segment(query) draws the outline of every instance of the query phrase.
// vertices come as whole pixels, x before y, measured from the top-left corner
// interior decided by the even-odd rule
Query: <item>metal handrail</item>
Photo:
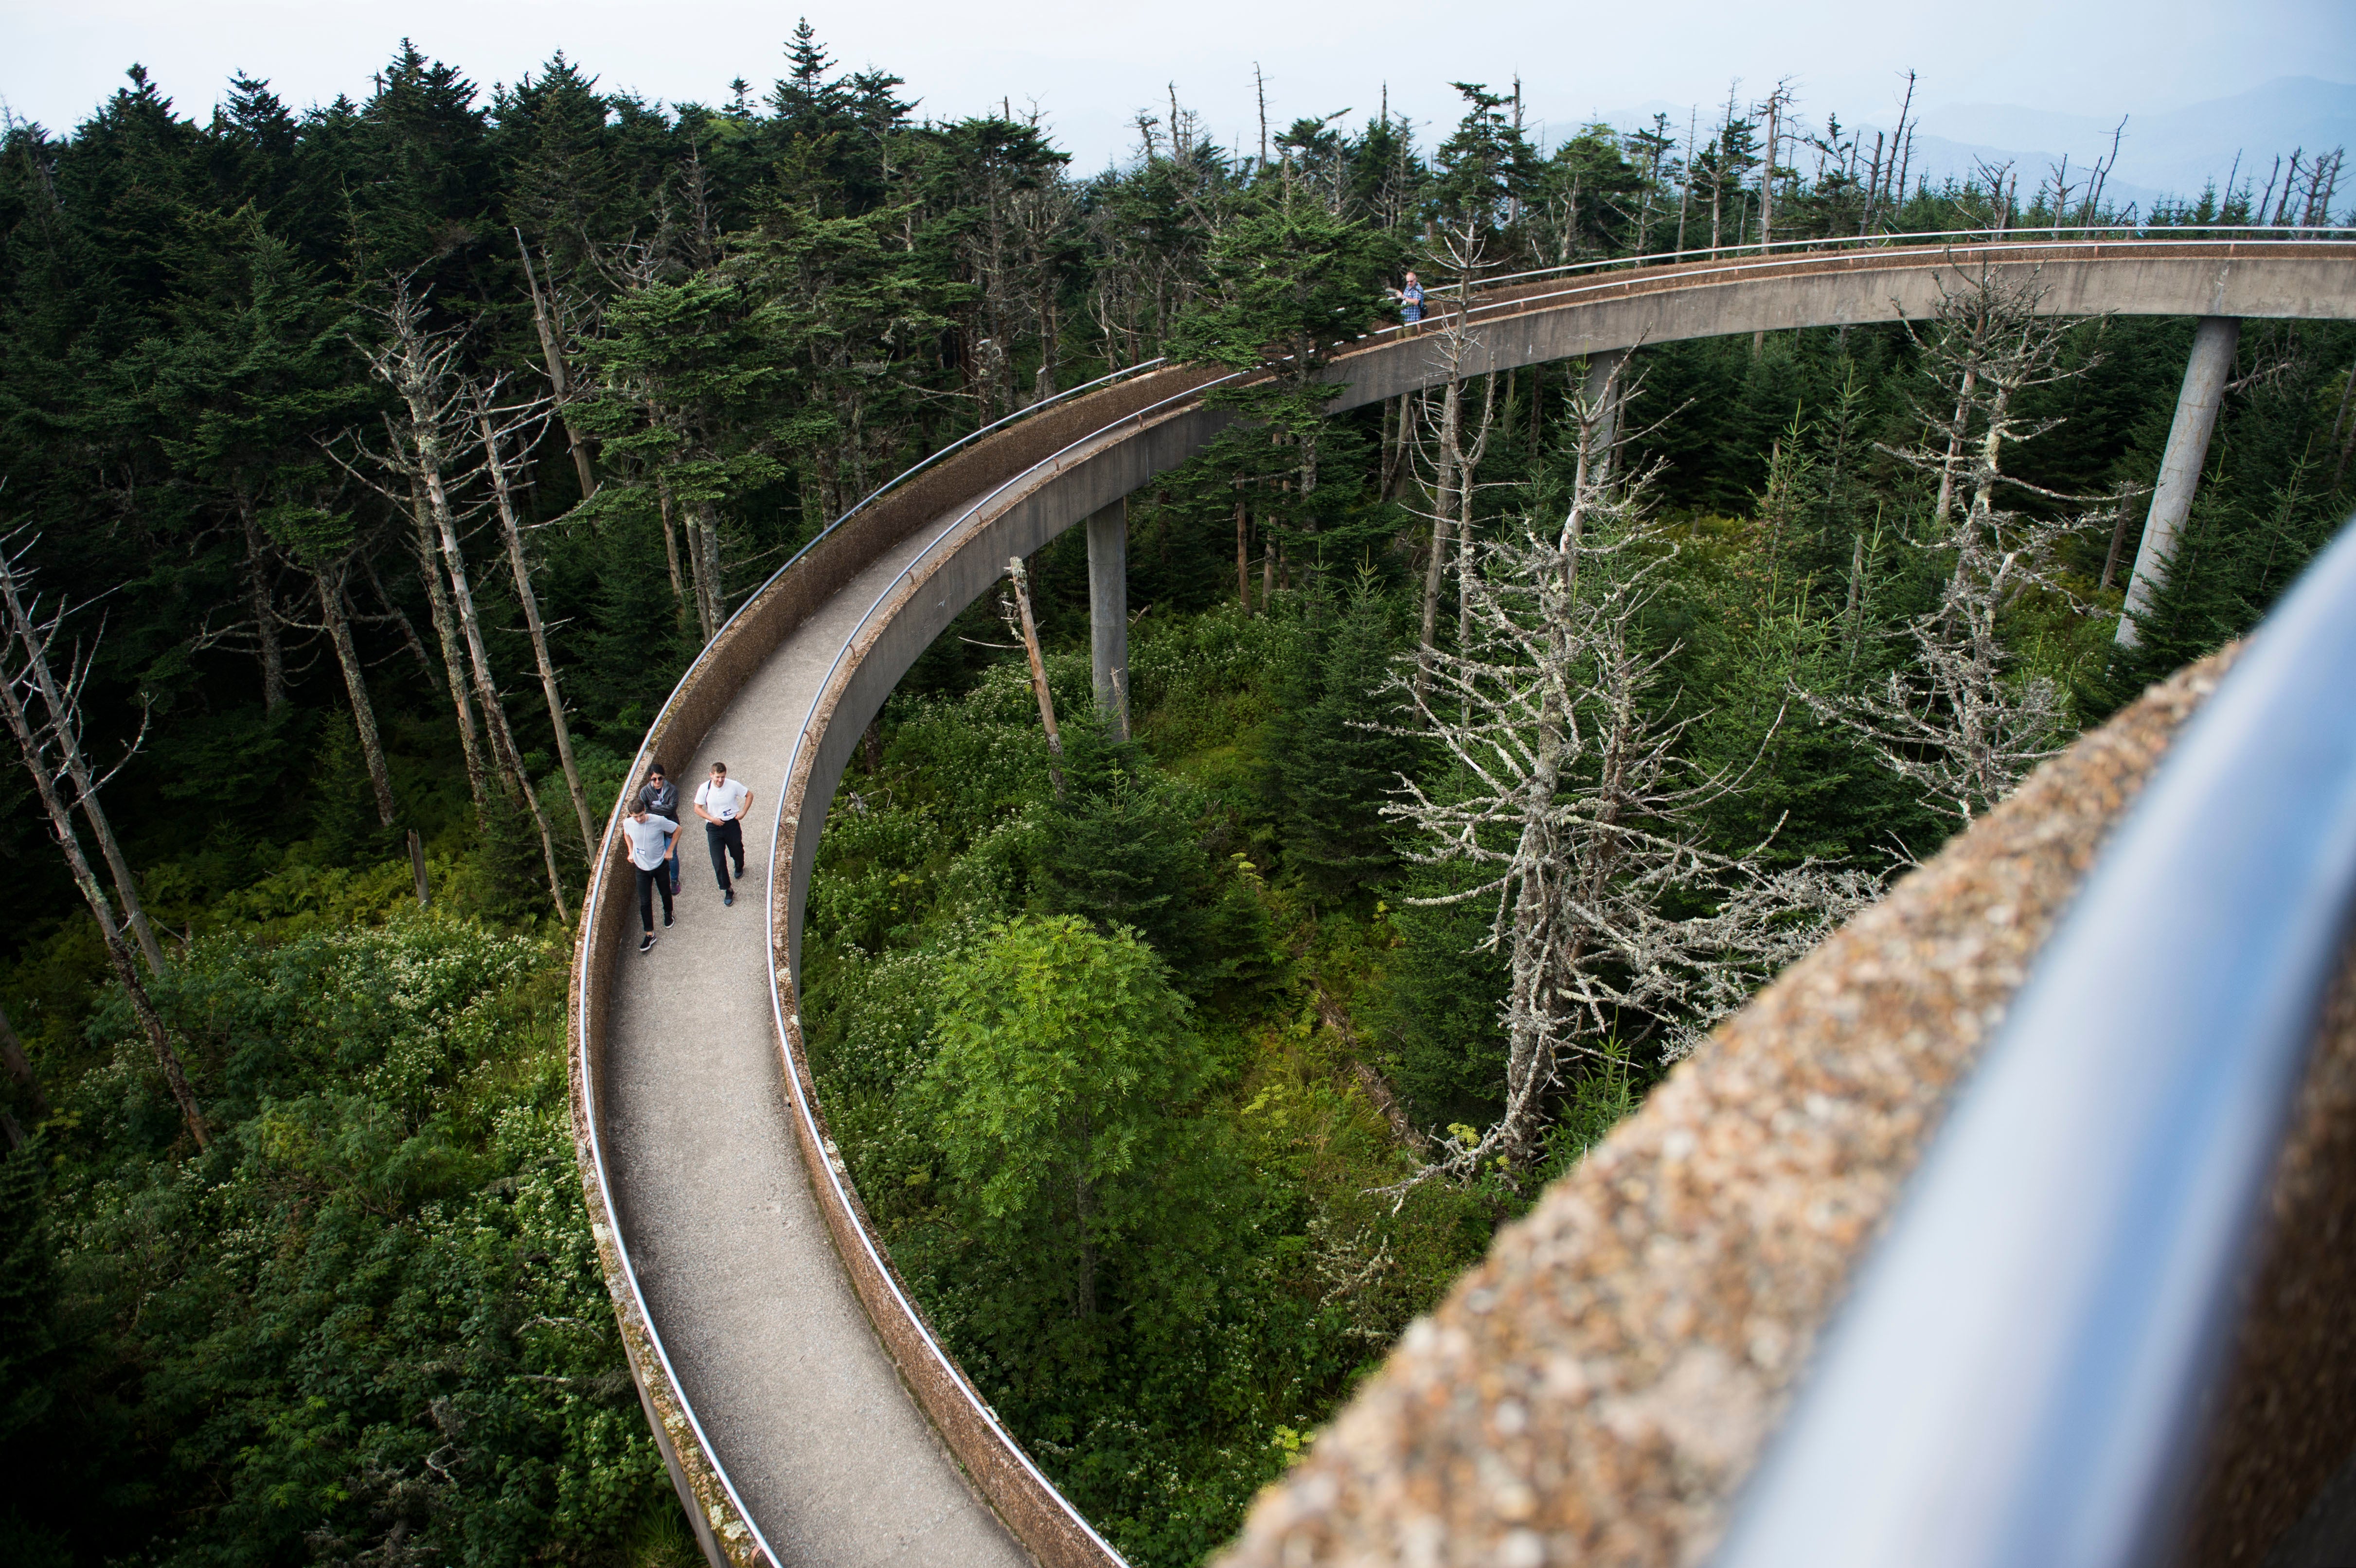
[[[1487,312],[1520,314],[1562,299],[1584,288],[1607,286],[1599,277],[1583,278],[1561,291],[1483,303],[1477,293],[1519,281],[1585,273],[1594,274],[1753,250],[1762,253],[1739,257],[1713,268],[1687,270],[1679,274],[1682,280],[1749,271],[1784,253],[1796,257],[1812,252],[1902,249],[1896,242],[1940,242],[1941,250],[2028,249],[2070,242],[2019,237],[2056,231],[1938,231],[1918,234],[1836,238],[1815,241],[1772,242],[1772,245],[1724,246],[1567,264],[1478,281],[1471,305],[1430,317],[1435,324],[1446,314],[1461,322]],[[2319,228],[2295,231],[2277,229],[2238,230],[2214,226],[2200,230],[2201,237],[2183,239],[2132,238],[2113,242],[2117,246],[2211,246],[2228,248],[2242,242],[2208,237],[2227,232],[2270,233],[2284,239],[2307,237],[2314,243],[2356,246],[2356,227]],[[1356,344],[1408,334],[1411,324],[1389,321],[1355,336]],[[1427,296],[1457,296],[1462,285],[1451,284],[1427,290]],[[2090,229],[2062,230],[2060,233],[2099,233],[2123,231]]]
[[[1034,476],[1044,467],[1060,473],[1065,458],[1129,425],[1141,425],[1151,415],[1247,373],[1237,372],[1166,398],[1089,433],[991,488],[936,532],[883,587],[842,641],[827,672],[814,690],[810,710],[797,732],[783,779],[788,781],[799,771],[811,728],[845,660],[876,615],[888,605],[918,565],[1011,487]],[[926,1321],[903,1294],[895,1273],[879,1253],[873,1236],[860,1227],[861,1245],[926,1346],[981,1420],[997,1434],[1024,1470],[1061,1505],[1067,1517],[1115,1563],[1126,1562],[1042,1471],[972,1389],[956,1361],[935,1338]],[[783,1067],[812,1143],[825,1143],[790,1059]],[[770,973],[773,1015],[779,1041],[788,1040],[787,1015],[777,972],[773,963]],[[781,782],[773,813],[772,855],[782,840],[788,789]],[[776,952],[777,898],[766,899],[766,933],[772,953]],[[849,1195],[841,1173],[829,1162],[827,1177],[848,1208]]]
[[[2189,1466],[2200,1449],[2201,1402],[2226,1360],[2263,1198],[2356,902],[2356,714],[2345,680],[2356,653],[2356,524],[2350,525],[2276,610],[2181,735],[2099,861],[1927,1155],[1736,1517],[1718,1568],[2006,1568],[2028,1563],[2104,1568],[2169,1558]]]
[[[931,453],[865,495],[806,543],[748,596],[723,625],[721,632],[816,546],[886,494],[916,476],[937,466],[959,450],[985,435],[1031,417],[1048,407],[1160,368],[1168,362],[1164,357],[1157,357],[1064,390],[986,424]],[[685,687],[688,677],[684,674],[672,694]]]
[[[705,1432],[678,1375],[647,1302],[618,1219],[599,1133],[595,1077],[584,1060],[582,1079],[590,1161],[610,1228],[612,1245],[649,1343],[705,1460],[768,1563],[782,1564]],[[858,501],[807,543],[747,597],[722,626],[723,634],[759,599],[761,595],[819,543],[886,493],[979,437],[1074,397],[1153,369],[1164,362],[1159,359],[1116,371],[1042,400],[981,427],[920,461]],[[618,807],[608,819],[584,900],[581,919],[584,943],[593,938],[614,857]],[[640,779],[652,759],[648,752],[653,735],[695,678],[721,635],[715,632],[675,685],[635,754],[627,779]],[[589,965],[584,964],[575,981],[574,1005],[584,1028],[583,1049],[587,1048]]]
[[[2061,236],[2121,234],[2132,237],[2126,242],[2160,243],[2236,242],[2213,239],[2221,235],[2267,235],[2285,241],[2356,235],[2356,226],[2183,225],[2184,238],[2167,239],[2172,226],[2145,224],[1956,230],[1830,236],[1700,247],[1565,263],[1473,281],[1475,292],[1528,279],[1583,272],[1673,264],[1688,260],[1710,260],[1750,254],[1757,260],[1778,254],[1800,254],[1842,250],[1868,250],[1946,243],[2036,245],[2067,243]],[[1427,294],[1457,294],[1462,283],[1436,285]]]

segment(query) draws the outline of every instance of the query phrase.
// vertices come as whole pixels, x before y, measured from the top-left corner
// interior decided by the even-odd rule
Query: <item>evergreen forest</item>
[[[1065,392],[1163,358],[1251,372],[1219,395],[1242,416],[1199,457],[1130,496],[1130,733],[1093,711],[1083,530],[1028,563],[1040,679],[1007,591],[969,608],[894,692],[837,792],[809,905],[803,996],[819,1093],[858,1190],[927,1318],[1038,1464],[1140,1568],[1205,1562],[1414,1317],[1751,990],[2147,682],[2248,631],[2356,504],[2356,327],[2250,321],[2191,517],[2132,651],[2113,640],[2194,324],[2041,317],[2025,287],[1962,266],[1922,319],[1641,347],[1624,360],[1482,373],[1446,302],[1511,274],[1764,242],[2112,224],[2152,233],[2332,223],[2337,156],[2140,212],[2054,170],[1923,179],[1906,130],[1860,136],[1790,96],[1541,142],[1518,83],[1460,83],[1456,122],[1303,117],[1221,146],[1173,91],[1110,167],[1079,171],[1035,117],[925,118],[894,75],[841,67],[805,24],[773,63],[711,103],[644,102],[564,57],[490,89],[404,41],[361,95],[301,109],[241,75],[207,116],[176,108],[141,70],[70,131],[9,119],[0,146],[0,832],[20,913],[0,950],[0,1559],[14,1564],[689,1564],[699,1559],[634,1392],[584,1212],[567,1099],[563,990],[589,861],[664,695],[730,614],[834,520],[927,453]],[[1412,269],[1450,374],[1428,392],[1337,414],[1315,372],[1334,346],[1392,321]]]

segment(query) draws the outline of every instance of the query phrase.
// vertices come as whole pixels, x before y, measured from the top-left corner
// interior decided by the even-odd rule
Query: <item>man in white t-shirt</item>
[[[641,954],[651,950],[657,941],[653,922],[653,895],[659,893],[665,929],[673,923],[672,879],[676,865],[678,822],[649,811],[642,797],[632,801],[632,809],[622,823],[631,862],[637,874],[637,894],[642,923]]]
[[[727,862],[733,857],[736,879],[745,876],[745,858],[741,821],[752,797],[748,788],[729,779],[724,763],[712,763],[709,779],[698,787],[693,801],[694,810],[706,824],[707,842],[718,884],[723,893],[723,904],[733,906],[734,893]]]

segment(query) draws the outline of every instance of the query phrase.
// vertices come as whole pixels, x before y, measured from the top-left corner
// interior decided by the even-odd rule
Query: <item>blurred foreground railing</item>
[[[2263,1228],[2259,1208],[2347,938],[2356,859],[2356,527],[2315,563],[2183,733],[2103,854],[1926,1157],[1715,1559],[1720,1568],[2005,1568],[2031,1563],[2092,1568],[2169,1560],[2189,1508],[2187,1479],[2207,1432],[2202,1402],[2218,1385]]]

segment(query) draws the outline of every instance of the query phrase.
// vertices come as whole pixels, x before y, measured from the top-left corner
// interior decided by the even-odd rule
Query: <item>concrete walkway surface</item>
[[[616,1213],[655,1327],[715,1453],[786,1568],[939,1564],[946,1568],[1019,1568],[1030,1561],[973,1491],[899,1379],[847,1280],[814,1198],[795,1138],[771,1014],[765,923],[776,793],[794,739],[834,657],[867,607],[937,529],[925,529],[835,596],[771,657],[693,757],[661,757],[682,795],[681,884],[674,923],[650,953],[620,955],[609,1017],[604,1131]],[[724,907],[711,869],[702,824],[687,805],[715,759],[755,793],[744,826],[748,873],[733,908]]]

